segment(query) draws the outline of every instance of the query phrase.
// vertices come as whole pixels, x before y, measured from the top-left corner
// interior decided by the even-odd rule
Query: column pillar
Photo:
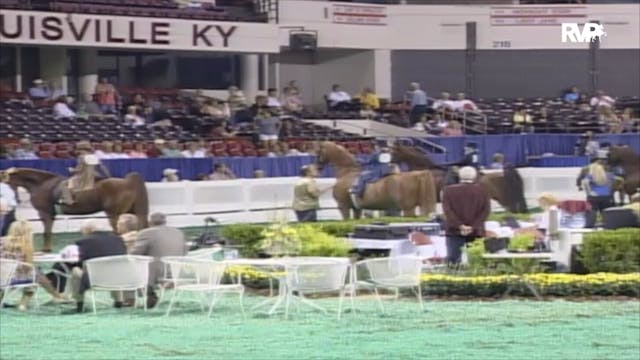
[[[374,85],[376,94],[381,98],[386,98],[390,99],[392,95],[391,86],[392,82],[391,73],[391,50],[373,50],[374,54]]]
[[[241,82],[240,87],[249,102],[253,102],[254,98],[258,93],[259,87],[259,55],[255,54],[246,54],[241,56]]]
[[[40,50],[40,74],[43,80],[48,81],[50,87],[57,85],[66,92],[68,91],[67,80],[67,59],[66,48],[62,47],[42,47]]]
[[[79,54],[79,93],[81,96],[85,94],[93,94],[95,87],[99,81],[97,71],[97,50],[93,49],[82,49]]]
[[[23,92],[22,85],[22,47],[18,46],[15,51],[15,91],[19,92]]]

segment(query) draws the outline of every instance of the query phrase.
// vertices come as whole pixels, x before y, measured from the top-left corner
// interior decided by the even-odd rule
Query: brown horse
[[[361,171],[361,167],[352,154],[343,147],[331,142],[322,142],[318,150],[316,163],[319,169],[327,165],[332,165],[336,172],[336,184],[333,189],[333,196],[337,203],[343,219],[349,219],[353,209],[355,219],[362,217],[362,209],[379,210],[386,210],[401,209],[404,216],[414,217],[416,207],[420,207],[420,216],[428,216],[434,212],[436,203],[435,184],[431,171],[417,171],[406,173],[393,174],[368,185],[362,198],[356,207],[349,191],[354,182]]]
[[[635,152],[632,148],[625,146],[611,146],[609,153],[608,161],[611,166],[620,166],[624,171],[624,181],[620,190],[623,190],[626,194],[630,196],[637,192],[640,192],[640,155]]]
[[[118,217],[122,214],[129,213],[137,215],[141,229],[147,226],[148,206],[148,195],[144,180],[138,173],[130,173],[123,179],[113,178],[102,180],[96,183],[94,189],[78,192],[74,195],[76,201],[72,206],[63,205],[59,208],[63,214],[76,215],[82,215],[91,214],[103,211],[107,214],[111,225],[115,231]],[[32,205],[37,211],[44,226],[44,242],[42,250],[48,252],[52,250],[52,228],[56,213],[56,205],[58,188],[64,178],[56,174],[39,170],[23,168],[10,168],[5,171],[9,176],[9,184],[15,187],[23,187],[29,192]]]
[[[516,169],[509,167],[505,167],[504,171],[485,173],[480,173],[478,181],[488,192],[491,198],[497,201],[506,210],[513,213],[527,213],[528,209],[524,195],[524,189],[522,177]],[[395,145],[392,150],[392,161],[396,163],[406,163],[410,170],[431,170],[436,180],[436,186],[439,200],[442,189],[446,184],[448,169],[445,167],[437,165],[420,150],[411,146]]]

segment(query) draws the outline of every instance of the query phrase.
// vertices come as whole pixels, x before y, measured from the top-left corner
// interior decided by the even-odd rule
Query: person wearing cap
[[[477,169],[479,166],[479,158],[478,147],[476,143],[471,142],[465,144],[464,149],[464,156],[462,160],[457,164],[460,166],[471,166]]]
[[[20,160],[29,160],[40,159],[33,150],[33,148],[31,140],[27,138],[24,138],[19,141],[19,148],[14,151],[11,156],[11,159]]]
[[[363,164],[366,170],[364,170],[356,180],[350,191],[353,196],[360,198],[363,196],[366,189],[366,185],[374,182],[392,173],[391,162],[391,154],[389,149],[385,147],[381,149],[379,153],[373,155],[371,159],[368,163]]]
[[[60,203],[67,205],[73,205],[75,202],[73,193],[79,191],[86,191],[94,188],[95,182],[101,180],[109,178],[110,176],[109,170],[102,164],[96,155],[89,153],[78,155],[77,166],[71,171],[73,174],[66,182],[66,186],[62,186],[62,190],[60,198]]]
[[[150,308],[154,307],[158,300],[155,290],[155,286],[159,284],[164,273],[164,265],[161,260],[165,256],[182,256],[186,255],[187,247],[184,234],[181,230],[166,225],[166,214],[157,212],[150,215],[149,222],[150,227],[139,232],[133,249],[130,254],[137,255],[153,256],[154,260],[150,265],[147,295],[147,306]]]
[[[176,169],[168,168],[163,170],[163,177],[161,181],[162,182],[176,182],[180,181],[180,180],[177,174],[178,170]]]
[[[45,84],[43,80],[38,78],[33,81],[33,86],[28,90],[29,96],[32,100],[45,100],[51,98],[51,92],[49,88]]]
[[[15,210],[17,206],[17,198],[16,193],[13,188],[9,184],[9,175],[6,171],[2,171],[0,175],[0,236],[4,236],[6,235],[10,225],[16,220],[15,215]]]
[[[443,190],[442,205],[446,224],[445,228],[447,252],[447,261],[451,266],[460,263],[462,247],[467,243],[474,241],[476,238],[484,236],[485,231],[484,224],[490,213],[490,197],[486,190],[480,185],[476,183],[477,173],[476,169],[470,166],[465,166],[459,170],[460,183],[447,186]]]

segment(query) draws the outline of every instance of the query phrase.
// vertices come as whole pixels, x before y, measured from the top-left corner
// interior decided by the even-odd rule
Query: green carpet
[[[193,303],[179,303],[169,318],[162,316],[167,303],[145,314],[141,309],[114,309],[105,304],[99,306],[98,315],[58,315],[65,307],[53,305],[42,306],[39,311],[20,313],[12,309],[4,309],[0,314],[0,359],[66,360],[77,359],[468,359],[486,360],[502,359],[531,360],[542,359],[619,360],[640,358],[640,304],[636,301],[571,302],[560,301],[546,302],[521,301],[473,302],[426,301],[426,312],[420,312],[417,303],[409,298],[394,303],[386,301],[387,313],[383,315],[376,311],[376,305],[372,298],[363,297],[356,300],[357,313],[346,313],[339,322],[333,313],[327,316],[303,306],[288,321],[281,316],[267,317],[248,311],[247,320],[241,317],[235,296],[221,302],[210,319]],[[336,298],[315,300],[333,311],[337,308]],[[250,295],[246,301],[247,309],[263,298]]]

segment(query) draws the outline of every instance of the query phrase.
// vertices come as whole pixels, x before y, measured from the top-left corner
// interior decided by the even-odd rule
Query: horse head
[[[609,152],[608,159],[608,163],[613,166],[621,166],[625,167],[627,171],[633,167],[637,168],[640,167],[640,157],[632,148],[625,146],[612,146]]]
[[[340,169],[349,169],[358,168],[359,166],[356,160],[352,154],[342,146],[329,141],[325,141],[320,144],[316,157],[316,165],[319,171],[322,171],[325,166],[330,164]]]
[[[14,187],[23,187],[30,191],[34,187],[41,185],[47,181],[54,178],[63,178],[60,176],[50,172],[40,170],[25,168],[9,168],[3,172],[3,178],[6,178],[8,184]]]

